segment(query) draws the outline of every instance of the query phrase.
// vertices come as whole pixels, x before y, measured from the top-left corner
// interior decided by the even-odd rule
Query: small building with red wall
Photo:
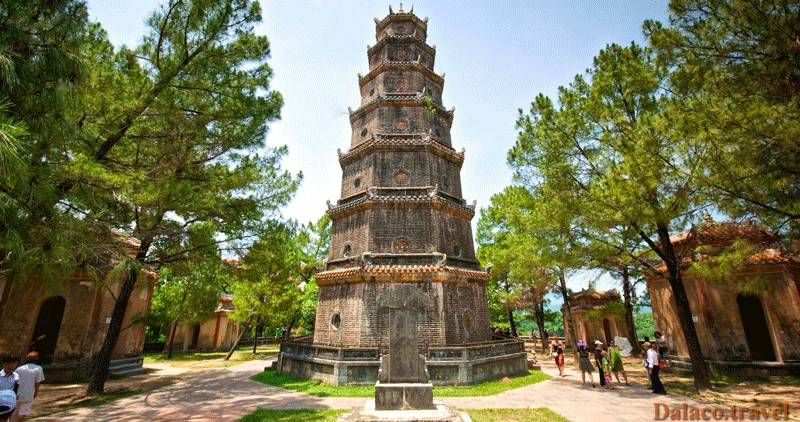
[[[570,306],[572,315],[572,322],[568,319],[565,305],[561,305],[564,318],[566,344],[573,345],[577,340],[584,339],[590,346],[596,340],[602,341],[605,345],[616,336],[627,337],[627,326],[624,315],[618,311],[624,309],[619,293],[614,289],[605,291],[583,290],[569,295]],[[574,341],[570,338],[569,331],[570,323],[575,329],[575,335],[579,338]]]
[[[239,336],[240,324],[228,317],[235,311],[233,304],[233,295],[221,294],[219,304],[213,312],[209,311],[209,318],[201,324],[178,324],[176,329],[173,347],[173,351],[202,350],[227,350],[231,348]],[[170,339],[169,332],[166,339]]]
[[[751,223],[714,222],[709,217],[705,222],[671,238],[682,264],[681,273],[704,358],[714,372],[750,375],[800,374],[800,285],[798,281],[800,262],[797,253],[782,249],[778,237]],[[667,280],[650,273],[647,279],[656,329],[665,335],[676,367],[689,369],[688,351],[671,288]],[[714,262],[726,251],[730,251],[736,240],[749,246],[736,269],[710,279],[691,269],[694,264]]]
[[[40,355],[40,364],[44,366],[48,381],[68,381],[87,376],[92,358],[102,348],[117,295],[121,286],[121,280],[108,286],[97,284],[85,271],[78,270],[56,280],[46,280],[39,276],[31,276],[25,279],[14,277],[8,274],[0,274],[0,322],[0,354],[11,354],[23,357],[30,351],[37,351]],[[138,366],[141,367],[141,357],[144,345],[145,324],[138,319],[149,312],[153,290],[157,275],[150,270],[143,270],[140,274],[127,306],[120,335],[112,354],[112,363],[128,358],[138,358]],[[138,245],[133,240],[126,240],[126,248],[135,250]]]

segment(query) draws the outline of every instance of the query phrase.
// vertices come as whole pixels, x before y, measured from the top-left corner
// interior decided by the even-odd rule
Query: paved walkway
[[[319,408],[349,409],[364,404],[364,398],[321,398],[262,384],[248,379],[271,363],[267,359],[249,362],[230,368],[193,374],[187,381],[96,407],[80,408],[51,415],[37,420],[146,421],[208,420],[229,421],[238,419],[258,408],[284,409]],[[543,371],[555,377],[550,380],[487,397],[443,398],[443,402],[461,409],[480,408],[506,408],[547,407],[573,421],[591,419],[595,421],[641,421],[654,420],[654,401],[672,406],[687,403],[691,405],[699,403],[678,395],[656,396],[640,385],[625,386],[609,391],[581,385],[579,372],[567,366],[567,377],[559,378],[553,364],[544,363]]]

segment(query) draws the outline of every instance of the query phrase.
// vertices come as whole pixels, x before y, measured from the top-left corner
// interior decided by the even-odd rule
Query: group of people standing
[[[5,356],[2,360],[2,371],[0,371],[0,421],[7,421],[12,415],[16,415],[16,420],[21,421],[31,414],[31,406],[33,399],[37,397],[40,385],[44,380],[43,368],[37,364],[39,357],[38,352],[30,352],[26,357],[26,364],[19,365],[19,358],[15,356]]]
[[[625,384],[629,385],[626,373],[624,367],[620,351],[614,340],[609,341],[608,350],[604,350],[604,345],[600,340],[596,340],[594,344],[594,348],[590,350],[585,341],[582,339],[577,342],[578,350],[578,359],[582,377],[582,381],[585,386],[586,382],[586,376],[588,373],[592,387],[596,387],[593,375],[595,364],[598,368],[600,386],[609,389],[614,389],[612,374],[616,377],[618,384],[621,384],[620,373],[622,374]]]

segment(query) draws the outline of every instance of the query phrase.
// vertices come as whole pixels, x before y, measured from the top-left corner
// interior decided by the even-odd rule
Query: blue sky
[[[510,184],[511,172],[506,163],[506,154],[516,140],[515,122],[520,108],[526,110],[539,92],[554,98],[558,89],[591,66],[593,57],[607,44],[644,43],[641,27],[645,19],[667,20],[667,1],[568,1],[515,0],[487,1],[427,1],[403,2],[405,12],[412,8],[420,18],[428,17],[428,43],[437,49],[435,72],[446,75],[442,100],[446,108],[456,107],[451,133],[454,149],[465,148],[465,161],[461,173],[464,196],[468,203],[477,200],[478,208],[488,206],[491,196]],[[348,150],[350,137],[348,107],[357,108],[360,103],[357,75],[368,73],[366,46],[375,44],[374,18],[381,19],[387,15],[390,3],[364,0],[286,0],[261,2],[264,21],[256,31],[267,36],[271,44],[272,56],[269,62],[274,71],[272,88],[282,93],[285,101],[281,120],[271,125],[267,143],[271,145],[287,145],[290,153],[283,163],[285,169],[304,172],[304,182],[294,201],[283,211],[284,216],[304,222],[317,220],[326,211],[326,201],[336,202],[340,195],[341,170],[337,158],[337,149]],[[136,45],[144,33],[146,16],[160,4],[153,0],[88,0],[90,17],[104,26],[114,44]],[[570,287],[578,289],[586,286],[588,276],[584,274],[570,281]],[[598,288],[611,287],[610,281],[600,281]],[[390,5],[397,12],[400,2]]]

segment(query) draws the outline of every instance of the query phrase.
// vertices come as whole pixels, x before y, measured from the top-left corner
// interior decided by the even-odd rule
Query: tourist
[[[555,359],[557,367],[558,367],[560,377],[564,377],[564,371],[565,359],[562,346],[559,346],[557,350],[557,355]]]
[[[19,361],[18,357],[9,355],[2,358],[2,371],[0,371],[0,421],[7,421],[16,409],[16,399],[19,386],[18,376],[15,370]]]
[[[658,345],[658,351],[661,362],[666,361],[669,366],[672,366],[669,348],[665,337],[660,331],[654,332],[655,341]]]
[[[610,390],[615,388],[612,385],[613,381],[612,379],[611,366],[608,352],[604,351],[601,351],[601,363],[603,371],[606,388]]]
[[[601,361],[602,359],[602,354],[603,350],[602,347],[603,343],[599,340],[595,340],[594,346],[595,344],[594,355],[595,362],[598,367],[600,382],[601,387],[606,387],[605,379],[605,375]]]
[[[611,368],[612,371],[616,377],[619,384],[620,382],[619,373],[622,372],[626,385],[629,385],[626,372],[625,372],[623,363],[621,355],[619,348],[615,345],[615,340],[611,339],[609,343],[609,348],[608,350],[610,358]]]
[[[644,368],[648,382],[648,389],[652,389],[652,385],[650,377],[649,362],[647,353],[650,347],[650,343],[648,342],[643,343],[642,361],[641,363]]]
[[[559,347],[559,343],[557,334],[555,334],[553,339],[550,343],[549,345],[550,351],[551,356],[555,359],[557,359],[557,351]]]
[[[18,367],[15,372],[19,375],[19,388],[17,400],[17,420],[23,420],[30,415],[32,402],[38,395],[40,385],[44,379],[43,368],[35,363],[39,360],[39,355],[36,351],[28,353],[26,357],[26,363]]]
[[[579,365],[581,372],[583,384],[585,385],[585,377],[588,372],[590,379],[592,383],[592,387],[595,388],[596,386],[593,379],[593,373],[594,369],[589,359],[590,353],[586,346],[586,342],[582,339],[577,342],[578,349]]]
[[[661,370],[657,348],[658,347],[657,343],[652,343],[650,348],[647,352],[648,362],[650,373],[650,378],[653,389],[653,393],[662,395],[667,393],[666,392],[660,378],[660,368]]]

